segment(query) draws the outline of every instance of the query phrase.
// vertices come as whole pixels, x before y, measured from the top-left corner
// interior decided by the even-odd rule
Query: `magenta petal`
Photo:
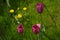
[[[42,13],[44,9],[44,5],[41,1],[40,3],[37,3],[36,8],[36,9],[38,13]]]
[[[41,25],[39,24],[36,25],[40,28]]]
[[[32,26],[32,31],[34,34],[38,34],[40,31],[40,24],[36,24]]]
[[[17,26],[19,27],[17,28],[18,32],[18,33],[22,34],[24,30],[23,24],[22,26],[21,24]]]

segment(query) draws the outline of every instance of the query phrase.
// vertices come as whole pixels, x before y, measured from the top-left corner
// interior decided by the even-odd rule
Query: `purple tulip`
[[[32,31],[34,34],[38,34],[40,31],[40,26],[42,25],[38,24],[36,24],[32,26]]]
[[[38,13],[42,13],[44,9],[44,5],[41,1],[40,3],[37,3],[36,8],[36,9]]]
[[[18,31],[18,33],[22,34],[24,30],[24,29],[23,25],[19,24],[17,29]]]

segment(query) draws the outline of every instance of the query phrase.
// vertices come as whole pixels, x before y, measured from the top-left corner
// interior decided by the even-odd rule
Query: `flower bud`
[[[23,24],[22,26],[21,24],[17,26],[19,27],[17,29],[19,34],[22,34],[24,30]]]
[[[42,13],[44,9],[44,5],[41,1],[39,4],[38,2],[36,6],[36,10],[38,13]]]
[[[38,34],[40,31],[40,24],[36,24],[32,26],[32,31],[34,34]]]

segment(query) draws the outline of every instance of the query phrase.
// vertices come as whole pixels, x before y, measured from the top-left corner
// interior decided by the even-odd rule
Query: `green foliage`
[[[46,30],[45,33],[42,33],[42,39],[40,40],[60,40],[60,0],[42,0],[44,4],[46,7],[44,10],[44,11],[41,15],[37,13],[35,8],[37,3],[41,1],[39,0],[32,0],[34,1],[30,0],[9,0],[9,4],[10,2],[11,7],[8,7],[7,3],[5,2],[2,3],[2,1],[0,1],[0,40],[38,40],[38,36],[34,34],[33,35],[31,28],[32,30],[32,24],[40,23],[45,26]],[[19,12],[23,14],[23,15],[22,19],[19,19],[19,20],[23,25],[25,29],[23,34],[21,35],[18,34],[17,29],[18,24],[17,23],[13,16],[13,15],[17,15]],[[16,11],[16,9],[19,7],[20,8],[19,11],[18,11],[13,14],[10,14],[9,11],[10,9],[14,9]],[[21,10],[24,8],[22,7],[27,7],[27,10],[25,11]],[[47,10],[48,8],[48,12]],[[41,18],[42,16],[42,20]],[[47,9],[46,10],[46,8],[47,8]],[[42,26],[41,25],[41,27],[42,27]]]

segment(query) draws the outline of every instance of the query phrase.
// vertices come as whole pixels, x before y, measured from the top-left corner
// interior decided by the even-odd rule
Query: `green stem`
[[[38,36],[38,40],[42,40],[42,33],[40,31],[40,34]]]
[[[10,5],[9,0],[6,0],[8,7],[10,7]]]
[[[38,36],[38,40],[42,40],[42,32],[40,32]],[[42,28],[43,21],[42,18],[42,13],[40,16],[41,20],[40,18],[41,22],[41,30]]]

